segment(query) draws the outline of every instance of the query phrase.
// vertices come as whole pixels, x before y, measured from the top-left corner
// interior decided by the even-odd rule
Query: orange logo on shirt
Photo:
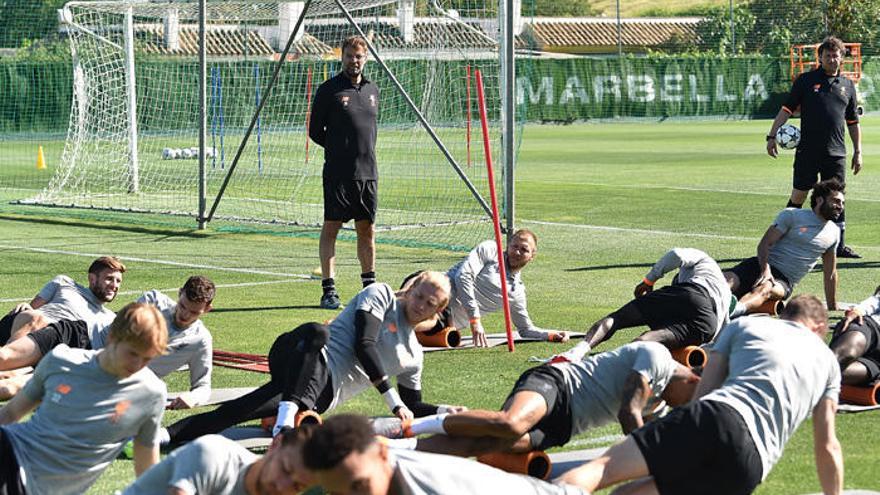
[[[55,389],[55,391],[63,395],[65,395],[69,393],[72,389],[72,387],[66,384],[59,384]]]
[[[808,230],[808,228],[806,227],[800,227],[799,230],[800,233],[802,234],[807,232]]]
[[[820,87],[821,89],[821,84],[814,84],[813,89],[814,92],[819,92]]]
[[[391,333],[396,333],[398,329],[396,324],[393,323],[389,323],[388,328]]]
[[[110,418],[110,422],[114,424],[118,422],[131,406],[131,401],[125,400],[117,403],[114,408],[114,413]]]
[[[343,107],[347,107],[348,106],[350,97],[348,96],[342,96],[340,99],[341,104],[342,102]]]

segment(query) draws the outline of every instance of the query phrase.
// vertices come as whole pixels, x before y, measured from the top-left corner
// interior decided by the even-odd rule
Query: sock
[[[170,438],[170,434],[167,428],[163,427],[159,429],[158,435],[159,445],[166,445],[170,444],[171,440]]]
[[[591,347],[589,343],[585,340],[576,345],[571,349],[567,351],[562,354],[568,361],[573,362],[577,362],[582,361],[584,357],[591,351]]]
[[[376,275],[374,270],[369,272],[365,272],[361,274],[361,280],[364,288],[376,282]]]
[[[802,204],[797,204],[793,202],[789,199],[788,204],[787,202],[786,208],[801,208],[802,206]]]
[[[444,413],[413,419],[410,428],[413,436],[417,436],[423,434],[447,434],[443,426],[443,421],[449,413]]]
[[[737,301],[735,308],[730,314],[730,318],[733,319],[743,315],[747,314],[747,307],[741,303]]]
[[[387,445],[391,447],[399,449],[412,450],[416,450],[418,440],[415,438],[391,439],[383,437],[378,437],[383,442]]]
[[[295,426],[295,417],[298,411],[298,405],[291,401],[280,401],[275,424],[273,428],[273,436],[277,435],[283,426]]]
[[[332,291],[335,291],[335,280],[332,278],[322,279],[322,287],[323,291],[325,294]]]

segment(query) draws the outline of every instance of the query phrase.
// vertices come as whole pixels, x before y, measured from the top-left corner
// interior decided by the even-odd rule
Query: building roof
[[[618,45],[618,29],[617,20],[613,18],[539,18],[532,18],[526,25],[520,39],[520,46],[536,48],[549,51],[569,51],[573,49],[581,49],[592,51]],[[694,43],[698,41],[697,27],[703,19],[699,17],[684,17],[680,18],[636,18],[620,19],[621,44],[626,50],[641,50],[648,48],[661,48],[673,43]]]
[[[258,31],[222,28],[223,29],[207,29],[206,34],[206,55],[211,56],[239,56],[246,55],[258,57],[270,57],[276,53],[270,44]],[[142,52],[152,54],[194,56],[198,55],[198,29],[191,26],[181,26],[179,30],[179,48],[175,50],[167,49],[164,39],[164,30],[163,25],[137,26],[137,49]],[[316,38],[306,33],[291,48],[291,55],[319,57],[333,55],[333,49]]]

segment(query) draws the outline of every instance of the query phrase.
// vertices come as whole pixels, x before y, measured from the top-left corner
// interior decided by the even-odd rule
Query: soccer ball
[[[776,135],[776,141],[778,145],[784,149],[793,149],[797,147],[799,143],[801,135],[800,130],[792,124],[785,124],[778,129]]]
[[[181,157],[185,159],[190,159],[194,157],[194,155],[191,149],[192,148],[183,148]]]
[[[173,152],[172,148],[164,148],[162,152],[162,158],[165,160],[169,160],[173,158]]]

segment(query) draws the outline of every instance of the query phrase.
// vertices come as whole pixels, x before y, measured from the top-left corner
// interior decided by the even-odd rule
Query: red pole
[[[501,235],[500,221],[495,187],[491,153],[483,83],[480,69],[476,69],[475,74],[477,86],[478,100],[482,132],[484,152],[487,170],[493,216],[493,221],[499,265],[499,272],[501,280],[502,304],[504,311],[508,348],[510,352],[515,351],[514,346],[506,276],[506,269],[504,261],[504,253]]]
[[[466,136],[467,144],[467,165],[472,166],[471,155],[471,123],[472,119],[471,108],[471,68],[469,64],[466,67],[466,110],[467,118],[466,122],[467,132]]]
[[[309,155],[309,148],[310,142],[309,133],[309,127],[311,104],[312,78],[312,68],[308,66],[307,71],[306,91],[307,93],[307,109],[305,117],[305,127],[306,131],[305,148],[305,163],[308,163]]]

